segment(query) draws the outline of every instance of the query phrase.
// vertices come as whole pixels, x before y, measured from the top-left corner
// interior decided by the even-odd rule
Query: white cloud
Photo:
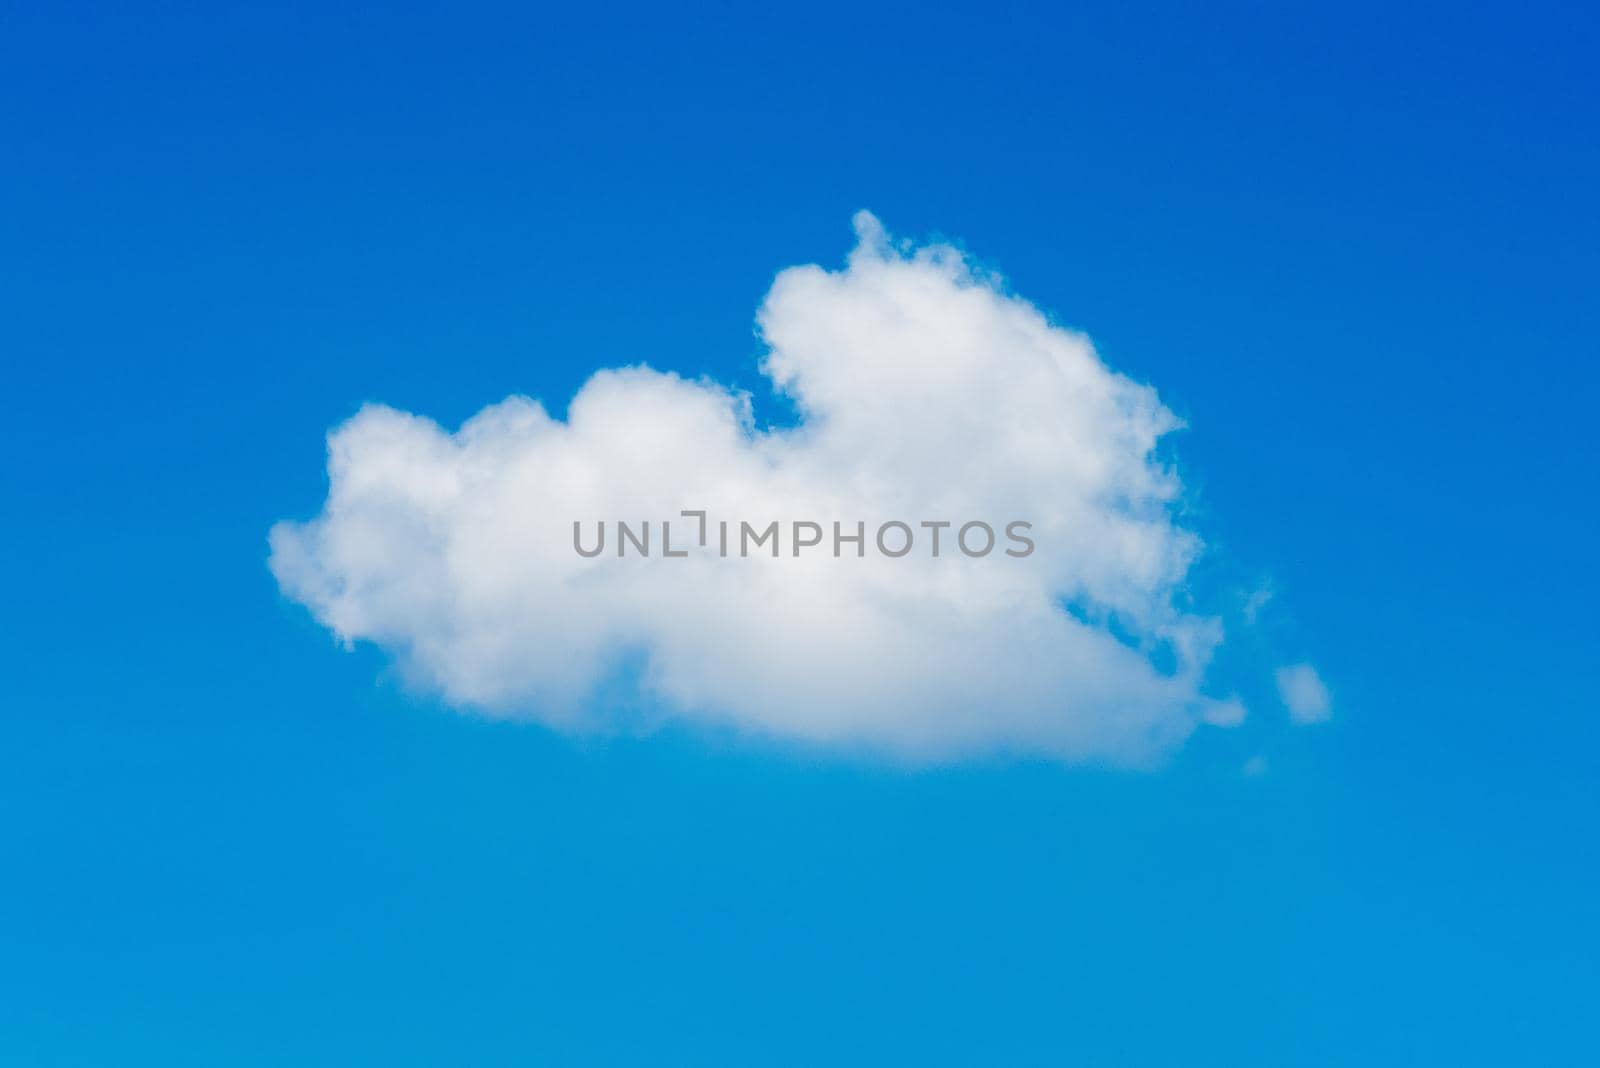
[[[1173,519],[1181,484],[1152,454],[1159,438],[1179,425],[1152,389],[1107,369],[1085,337],[1060,327],[946,246],[897,246],[865,212],[855,219],[860,241],[840,272],[807,265],[780,272],[758,313],[766,374],[799,408],[796,428],[757,430],[748,398],[710,381],[690,381],[641,366],[597,372],[573,399],[564,422],[523,396],[490,405],[452,434],[421,416],[369,405],[329,435],[329,495],[321,516],[271,530],[271,567],[283,590],[345,642],[370,641],[392,654],[410,678],[457,706],[578,731],[629,728],[596,693],[626,664],[637,667],[652,713],[813,743],[864,748],[924,761],[998,750],[1139,766],[1160,759],[1203,722],[1229,727],[1245,717],[1241,703],[1202,695],[1204,669],[1221,636],[1220,623],[1177,604],[1201,541]],[[869,532],[883,520],[1031,521],[1032,556],[969,559],[945,548],[944,556],[833,558],[830,543],[794,558],[785,528],[783,556],[660,558],[660,520],[671,520],[675,546],[695,529],[679,511],[705,508],[711,520],[867,522]],[[651,558],[581,557],[572,548],[572,522],[651,520],[656,540]]]
[[[1250,594],[1246,599],[1242,608],[1242,614],[1245,622],[1252,625],[1256,623],[1260,613],[1273,598],[1275,592],[1269,587],[1261,587]]]
[[[1331,717],[1331,700],[1328,690],[1311,664],[1301,663],[1280,668],[1276,673],[1276,682],[1280,697],[1295,722],[1305,724],[1322,722]]]

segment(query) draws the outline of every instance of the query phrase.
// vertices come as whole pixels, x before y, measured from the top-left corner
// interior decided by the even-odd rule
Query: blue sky
[[[583,13],[474,5],[369,11],[51,5],[5,15],[0,226],[8,636],[0,649],[0,1064],[1087,1062],[1120,1064],[1583,1063],[1600,1055],[1589,1013],[1597,983],[1596,473],[1597,21],[1578,7],[990,9],[939,6]],[[1237,732],[1200,732],[1162,771],[1117,772],[1014,757],[919,769],[682,729],[598,742],[459,714],[400,686],[381,651],[343,653],[268,573],[266,529],[322,507],[325,432],[372,400],[455,423],[513,392],[542,397],[557,413],[594,369],[637,361],[752,388],[768,418],[751,316],[780,267],[840,262],[861,207],[902,235],[960,241],[1189,422],[1171,442],[1214,581],[1273,586],[1272,656],[1315,661],[1337,704],[1332,722],[1295,730],[1264,700]]]

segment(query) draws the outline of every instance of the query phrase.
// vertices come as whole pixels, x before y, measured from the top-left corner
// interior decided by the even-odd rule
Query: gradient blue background
[[[1231,5],[1064,12],[1048,7],[536,10],[471,4],[352,9],[7,3],[0,18],[0,330],[6,634],[0,650],[0,1057],[5,1065],[708,1063],[1597,1064],[1597,796],[1596,449],[1600,151],[1596,16],[1579,5]],[[1334,690],[1335,721],[1295,731],[1263,689],[1240,732],[1204,731],[1164,772],[1123,774],[1007,760],[922,772],[680,732],[600,743],[465,718],[401,691],[373,650],[348,654],[278,594],[265,566],[267,527],[321,505],[324,431],[371,399],[455,421],[516,390],[561,407],[591,369],[637,360],[759,387],[751,314],[777,268],[841,260],[861,206],[901,234],[958,238],[1029,297],[1092,334],[1113,366],[1154,384],[1191,425],[1174,443],[1220,575],[1280,591],[1259,656],[1310,657]]]

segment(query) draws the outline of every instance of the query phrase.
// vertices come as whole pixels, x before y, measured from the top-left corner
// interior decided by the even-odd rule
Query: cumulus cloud
[[[749,397],[722,385],[637,366],[595,372],[559,420],[525,396],[491,404],[452,433],[424,417],[372,404],[329,434],[328,497],[320,516],[272,529],[270,565],[283,591],[345,642],[369,641],[390,653],[410,679],[464,709],[577,731],[640,729],[667,717],[794,740],[935,761],[998,750],[1135,766],[1160,760],[1202,723],[1231,727],[1246,714],[1236,698],[1205,693],[1205,668],[1222,635],[1218,620],[1183,607],[1186,576],[1202,542],[1176,521],[1180,481],[1154,454],[1158,440],[1180,425],[1151,388],[1108,369],[1085,336],[1061,327],[949,246],[897,244],[864,212],[855,219],[859,242],[840,271],[802,265],[779,273],[758,312],[765,376],[798,410],[794,427],[759,428]],[[682,510],[705,511],[709,524],[780,521],[781,554],[720,555]],[[959,525],[1027,521],[1033,552],[968,557],[951,546]],[[622,676],[650,697],[644,719],[618,723],[617,702],[600,699]],[[651,556],[616,556],[615,520],[655,528]],[[907,522],[917,550],[892,559],[871,543],[879,523]],[[574,520],[590,544],[602,520],[613,540],[593,559],[574,551]],[[833,553],[832,522],[850,533],[864,521],[868,548]],[[795,555],[792,522],[817,521],[825,539]],[[942,555],[932,556],[924,521],[948,521]],[[662,557],[663,520],[688,556]],[[1295,680],[1291,708],[1321,708]]]
[[[1325,685],[1311,664],[1301,663],[1280,668],[1276,673],[1276,682],[1280,697],[1295,722],[1305,724],[1322,722],[1331,717],[1331,698]]]

